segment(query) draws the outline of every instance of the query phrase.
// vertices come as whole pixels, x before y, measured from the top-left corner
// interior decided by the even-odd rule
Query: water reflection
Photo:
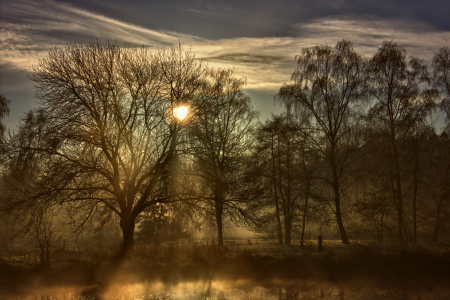
[[[313,300],[317,299],[344,300],[428,300],[450,299],[450,289],[437,288],[428,290],[420,289],[407,291],[403,290],[393,290],[379,289],[372,287],[361,287],[355,288],[316,284],[301,282],[290,282],[288,286],[277,286],[273,285],[257,286],[241,281],[232,282],[226,281],[208,281],[204,282],[191,282],[168,285],[161,283],[144,283],[128,285],[116,285],[103,290],[97,287],[75,287],[70,291],[66,288],[63,293],[60,289],[41,291],[35,291],[26,295],[7,297],[7,299],[22,300],[22,299],[45,300],[147,300],[255,300],[263,299],[276,300]]]

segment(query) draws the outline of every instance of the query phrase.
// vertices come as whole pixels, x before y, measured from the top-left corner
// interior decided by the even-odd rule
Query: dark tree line
[[[292,83],[283,85],[275,99],[287,109],[283,115],[274,117],[259,128],[257,135],[258,145],[254,153],[261,160],[255,169],[255,174],[260,173],[260,188],[266,191],[260,194],[261,231],[272,232],[272,236],[277,237],[280,244],[290,244],[291,232],[295,231],[302,245],[308,219],[317,222],[316,226],[331,221],[336,224],[342,243],[349,243],[349,231],[354,238],[366,238],[381,242],[388,237],[403,242],[417,242],[419,237],[437,242],[439,233],[448,232],[447,220],[449,211],[448,182],[448,126],[439,134],[429,121],[430,114],[440,108],[448,117],[449,81],[449,49],[444,47],[433,59],[434,74],[429,73],[424,62],[414,56],[407,59],[407,47],[393,42],[385,42],[372,59],[367,59],[355,52],[350,42],[342,41],[334,47],[320,46],[303,49],[301,54],[296,57],[297,69],[292,76]]]
[[[282,86],[275,98],[286,111],[259,125],[249,97],[242,90],[246,80],[236,78],[231,70],[208,68],[195,60],[194,55],[180,46],[162,49],[153,53],[143,48],[121,48],[116,44],[95,42],[85,46],[72,44],[61,51],[51,51],[48,57],[40,60],[31,78],[36,83],[36,96],[40,101],[40,107],[26,114],[15,132],[2,139],[2,211],[13,215],[21,221],[23,231],[31,231],[48,222],[48,216],[63,214],[74,230],[80,232],[89,227],[102,227],[116,218],[122,231],[124,253],[133,247],[136,224],[141,235],[147,230],[154,237],[163,219],[180,233],[183,222],[215,228],[219,245],[223,246],[223,230],[227,223],[242,225],[278,239],[279,244],[290,245],[297,237],[303,246],[307,228],[328,224],[336,229],[341,240],[346,244],[353,238],[367,238],[381,242],[394,238],[400,242],[417,242],[419,238],[436,241],[448,232],[450,163],[449,126],[439,134],[427,119],[433,111],[442,110],[450,122],[450,51],[444,47],[433,58],[434,73],[430,75],[424,62],[414,57],[407,58],[407,47],[386,41],[370,60],[357,53],[350,42],[341,41],[335,47],[321,46],[306,48],[296,58],[297,68],[292,75],[292,82]],[[8,101],[1,97],[0,118],[8,113]]]

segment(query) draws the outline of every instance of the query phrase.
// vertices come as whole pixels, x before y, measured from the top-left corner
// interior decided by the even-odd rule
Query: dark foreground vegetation
[[[371,295],[382,292],[403,295],[404,299],[416,299],[404,297],[405,293],[433,293],[433,297],[449,295],[448,284],[450,280],[450,246],[401,246],[397,245],[367,246],[361,244],[341,245],[331,241],[325,241],[322,253],[318,253],[317,245],[309,241],[303,248],[297,245],[279,247],[275,243],[259,240],[239,240],[237,241],[225,241],[225,247],[219,247],[213,242],[192,242],[166,243],[159,245],[136,246],[129,258],[119,263],[115,259],[121,247],[110,246],[88,247],[81,250],[56,253],[50,267],[37,267],[31,258],[21,253],[7,257],[2,257],[0,265],[0,287],[2,297],[20,299],[31,296],[51,296],[55,299],[114,299],[122,297],[139,298],[145,293],[141,286],[147,286],[148,299],[153,299],[150,294],[158,290],[162,293],[171,291],[186,284],[192,284],[199,293],[206,292],[212,283],[221,283],[224,295],[231,295],[233,289],[248,291],[257,287],[263,287],[267,289],[284,289],[292,292],[305,291],[316,292],[317,298],[302,298],[306,299],[320,299],[320,291],[328,293],[334,289],[346,290],[348,296],[357,291],[372,291]],[[189,299],[186,293],[185,298],[166,295],[165,299]],[[123,295],[111,294],[111,290],[122,291]],[[210,299],[207,297],[200,297],[196,299]],[[131,291],[124,287],[134,287]],[[372,299],[391,299],[381,297]]]

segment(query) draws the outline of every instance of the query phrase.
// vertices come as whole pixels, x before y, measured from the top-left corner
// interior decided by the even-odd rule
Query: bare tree
[[[307,144],[300,131],[298,123],[284,115],[274,116],[263,125],[258,128],[256,136],[258,144],[255,149],[253,156],[253,176],[258,177],[261,187],[265,192],[259,194],[261,223],[259,230],[270,234],[276,232],[279,244],[290,245],[294,234],[297,228],[301,227],[301,242],[302,246],[306,225],[306,221],[312,193],[312,166]]]
[[[37,222],[29,233],[30,242],[34,248],[35,260],[36,264],[38,264],[42,266],[49,266],[52,254],[57,248],[63,246],[63,240],[58,233],[52,220],[52,213],[47,212],[41,216],[41,219]]]
[[[434,104],[432,94],[428,91],[421,92],[420,83],[429,83],[427,68],[418,58],[412,57],[407,64],[406,57],[406,46],[397,44],[393,42],[385,42],[375,55],[370,62],[371,68],[371,94],[375,102],[369,113],[369,117],[374,121],[375,127],[379,128],[384,134],[388,145],[386,158],[390,163],[389,172],[386,176],[392,179],[391,185],[393,196],[393,201],[397,210],[398,240],[403,243],[406,232],[404,209],[404,191],[402,191],[404,183],[404,171],[401,164],[401,158],[405,149],[405,143],[409,139],[411,130],[425,119]]]
[[[25,224],[31,224],[34,219],[25,213],[31,210],[39,211],[51,206],[62,205],[76,229],[82,230],[92,221],[98,226],[108,222],[114,214],[118,216],[123,236],[123,252],[133,247],[136,217],[148,207],[174,200],[175,196],[160,193],[161,181],[166,175],[180,143],[180,135],[188,126],[188,118],[183,119],[175,117],[173,110],[181,106],[193,106],[192,98],[202,84],[205,68],[194,60],[194,55],[189,51],[185,51],[179,46],[162,49],[152,54],[144,48],[121,48],[117,44],[95,42],[87,45],[69,45],[63,50],[50,51],[48,58],[40,59],[31,78],[36,84],[36,94],[44,112],[39,120],[31,119],[28,125],[21,127],[35,133],[40,130],[39,139],[25,145],[20,140],[21,133],[11,140],[10,169],[23,157],[30,156],[38,157],[38,167],[32,180],[15,183],[17,188],[24,192],[9,195],[6,210],[22,211]],[[191,107],[191,118],[195,118],[196,108]]]
[[[260,126],[256,132],[257,144],[253,153],[252,175],[259,184],[259,190],[266,191],[265,193],[258,193],[260,198],[260,205],[259,209],[263,210],[264,216],[261,220],[259,227],[269,233],[273,223],[273,219],[275,219],[276,234],[280,245],[283,245],[283,228],[281,220],[281,205],[279,197],[279,191],[277,167],[277,146],[279,141],[278,136],[278,126],[275,125],[282,119],[272,116],[272,120],[267,120],[265,124]],[[271,210],[275,207],[275,211]],[[274,213],[275,217],[271,217]]]
[[[350,42],[342,41],[337,44],[335,48],[327,46],[319,46],[303,49],[302,54],[297,56],[297,69],[292,76],[293,84],[286,84],[281,88],[276,98],[286,106],[289,112],[295,113],[298,118],[308,120],[307,126],[303,131],[327,164],[328,170],[322,177],[335,194],[332,200],[334,204],[334,211],[342,242],[348,245],[348,239],[343,220],[341,203],[344,190],[349,186],[353,172],[350,167],[356,158],[355,151],[361,144],[361,140],[352,137],[361,127],[360,119],[356,114],[366,96],[367,64],[364,58],[355,52]]]
[[[220,70],[209,70],[207,83],[197,97],[199,104],[203,109],[203,113],[199,115],[195,125],[191,127],[190,135],[192,146],[193,171],[201,183],[198,196],[204,204],[203,209],[215,224],[218,236],[218,245],[223,247],[223,225],[226,217],[237,222],[243,216],[245,203],[250,199],[244,196],[246,187],[243,180],[242,166],[245,158],[249,153],[253,141],[251,134],[255,126],[254,122],[258,114],[251,108],[251,99],[241,91],[245,83],[244,79],[235,78],[232,70],[218,69]]]
[[[442,236],[449,230],[448,222],[450,215],[450,153],[449,149],[450,145],[450,135],[447,129],[439,135],[435,133],[428,135],[427,139],[422,141],[423,145],[423,154],[424,158],[423,167],[423,179],[424,191],[426,202],[426,207],[422,211],[429,223],[427,227],[431,229],[430,237],[432,242],[437,243]]]

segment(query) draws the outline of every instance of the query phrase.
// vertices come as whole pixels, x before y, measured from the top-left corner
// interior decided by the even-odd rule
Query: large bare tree
[[[10,165],[11,171],[25,157],[34,157],[39,161],[32,177],[25,181],[14,181],[15,192],[8,195],[6,210],[20,212],[25,225],[34,221],[26,212],[59,205],[67,210],[69,220],[81,230],[91,221],[100,226],[114,216],[118,217],[123,235],[123,252],[129,250],[134,243],[135,218],[147,208],[174,200],[174,193],[161,193],[162,181],[166,181],[183,131],[189,126],[189,118],[195,119],[196,110],[192,100],[202,83],[206,67],[195,61],[193,53],[184,50],[179,46],[167,48],[151,53],[144,48],[122,48],[114,43],[93,42],[87,45],[69,45],[63,50],[52,50],[46,58],[40,59],[31,78],[35,83],[36,95],[41,105],[40,118],[31,118],[21,125],[23,130],[30,132],[28,139],[18,134],[10,140]],[[173,110],[181,106],[187,108],[190,113],[186,118],[176,117]]]

